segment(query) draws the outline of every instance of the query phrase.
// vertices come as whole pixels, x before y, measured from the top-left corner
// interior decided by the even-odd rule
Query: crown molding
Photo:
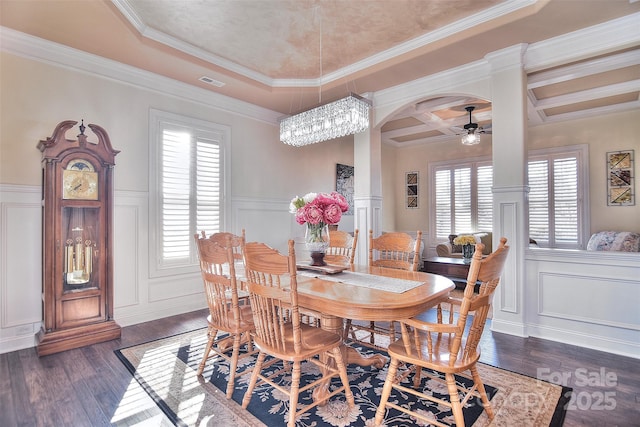
[[[640,12],[556,37],[530,45],[525,54],[525,69],[528,73],[569,63],[615,51],[637,46],[640,42],[640,32],[637,28],[640,17]]]
[[[538,3],[541,0],[507,0],[492,7],[463,19],[379,53],[315,79],[275,79],[208,52],[202,49],[158,31],[147,26],[131,6],[129,0],[110,0],[142,36],[176,49],[215,65],[219,66],[243,76],[274,88],[299,87],[316,87],[327,84],[423,47],[438,41],[515,12]]]
[[[277,112],[224,95],[219,94],[143,70],[95,55],[36,37],[5,27],[0,27],[0,50],[25,58],[65,68],[99,77],[118,81],[152,91],[198,103],[204,106],[272,124],[277,125],[281,113]]]

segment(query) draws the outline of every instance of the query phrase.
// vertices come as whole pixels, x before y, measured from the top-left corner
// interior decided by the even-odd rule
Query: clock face
[[[98,176],[90,162],[82,159],[72,160],[63,172],[63,199],[94,200],[98,200]]]

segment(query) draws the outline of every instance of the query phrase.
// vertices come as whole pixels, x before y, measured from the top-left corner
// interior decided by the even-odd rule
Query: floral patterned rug
[[[239,426],[285,426],[288,412],[288,398],[267,385],[257,386],[247,411],[239,406],[250,375],[237,378],[232,401],[224,397],[229,366],[223,361],[216,363],[210,360],[201,378],[196,377],[196,369],[201,359],[206,341],[206,328],[118,350],[116,354],[146,391],[174,424],[180,426],[230,425]],[[491,425],[516,425],[561,426],[564,418],[563,406],[569,399],[570,389],[479,363],[479,370],[487,388],[496,416]],[[297,418],[297,427],[348,426],[372,426],[387,370],[350,365],[348,369],[351,388],[356,401],[355,407],[349,408],[342,393],[334,396],[327,405],[315,408]],[[446,423],[452,423],[451,411],[438,405],[421,406],[409,395],[392,392],[391,399],[417,408]],[[478,401],[470,400],[464,410],[466,426],[482,427],[490,424]],[[385,419],[386,426],[418,426],[423,424],[398,411],[388,409]],[[424,378],[421,387],[427,387],[435,394],[447,395],[446,386]],[[319,374],[314,365],[303,366],[303,376]],[[309,395],[300,395],[299,404],[309,399]],[[377,350],[361,348],[364,353],[372,353]],[[285,383],[291,379],[285,374],[281,380]],[[466,384],[469,380],[460,376],[459,381]],[[250,358],[245,358],[246,363],[251,363]]]

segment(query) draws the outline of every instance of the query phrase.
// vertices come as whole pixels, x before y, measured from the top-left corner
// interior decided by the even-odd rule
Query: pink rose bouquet
[[[290,212],[294,214],[296,221],[301,225],[307,223],[311,225],[323,225],[327,224],[331,225],[336,224],[340,221],[342,214],[347,211],[349,207],[345,197],[335,191],[330,193],[309,193],[302,197],[295,196],[292,200],[290,206]]]

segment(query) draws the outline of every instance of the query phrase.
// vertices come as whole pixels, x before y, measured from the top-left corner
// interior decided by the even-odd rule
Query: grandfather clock
[[[119,151],[112,148],[106,131],[93,123],[88,125],[98,141],[88,141],[83,122],[79,127],[80,132],[75,140],[65,138],[67,131],[76,125],[78,121],[64,121],[57,125],[51,137],[38,143],[37,147],[42,153],[43,264],[42,302],[43,324],[37,336],[37,354],[41,356],[118,338],[121,334],[121,328],[113,319],[113,260],[112,255],[113,189],[112,185],[114,161]]]

